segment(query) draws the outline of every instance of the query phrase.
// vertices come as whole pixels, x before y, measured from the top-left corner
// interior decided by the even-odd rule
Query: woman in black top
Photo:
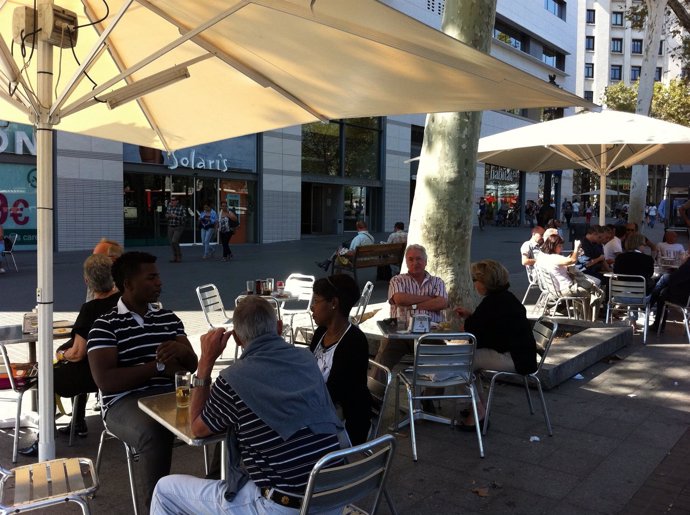
[[[536,358],[536,343],[523,305],[509,290],[509,273],[499,262],[492,260],[482,260],[471,265],[472,278],[476,290],[483,298],[473,313],[464,307],[455,308],[456,313],[465,319],[464,330],[473,334],[477,340],[477,347],[474,358],[474,370],[483,369],[497,370],[527,374],[535,371],[537,367]],[[471,413],[462,423],[470,429],[474,431],[474,421]],[[479,398],[478,413],[482,420],[485,412],[483,401]]]
[[[359,328],[349,322],[349,313],[361,294],[352,276],[343,274],[339,274],[317,280],[313,287],[314,294],[311,308],[314,321],[318,326],[311,343],[310,347],[316,358],[334,404],[345,421],[345,425],[352,444],[357,445],[367,440],[371,420],[371,399],[367,384],[367,377],[369,353],[368,343],[365,336]]]

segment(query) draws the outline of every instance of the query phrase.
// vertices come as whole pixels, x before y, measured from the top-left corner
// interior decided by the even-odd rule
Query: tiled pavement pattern
[[[646,348],[637,334],[632,345],[619,352],[620,360],[601,362],[583,372],[584,380],[570,380],[546,394],[555,434],[548,438],[539,406],[530,417],[522,389],[507,385],[499,386],[489,434],[485,439],[486,458],[479,459],[475,435],[428,422],[418,424],[419,462],[412,463],[407,429],[398,434],[398,446],[389,488],[400,514],[569,514],[688,513],[688,483],[690,479],[690,373],[690,347],[679,324],[670,324],[662,337],[651,336]],[[183,264],[168,264],[168,250],[164,247],[145,249],[159,256],[159,266],[164,283],[163,304],[180,314],[195,346],[206,327],[193,288],[207,282],[217,283],[228,307],[247,279],[258,277],[286,277],[290,271],[322,273],[312,262],[327,256],[342,237],[318,237],[287,243],[235,246],[236,260],[230,263],[200,261],[200,248],[185,248]],[[472,258],[499,258],[509,269],[514,290],[520,297],[526,286],[525,272],[519,264],[518,247],[528,237],[529,229],[492,228],[474,235]],[[131,514],[124,450],[117,442],[108,442],[100,475],[102,487],[91,503],[93,513]],[[18,254],[19,273],[9,272],[0,277],[0,323],[19,323],[22,313],[32,308],[35,283],[35,253]],[[56,318],[73,318],[84,294],[80,276],[81,263],[88,253],[74,252],[55,254],[55,288]],[[95,458],[101,426],[98,413],[88,410],[89,435],[69,449],[65,437],[57,436],[57,456],[81,455]],[[202,451],[184,446],[174,449],[173,471],[203,475]],[[0,462],[8,467],[11,450],[11,431],[0,432]],[[377,282],[373,301],[385,301],[386,284]],[[0,418],[12,416],[12,404],[0,403]],[[77,513],[73,508],[64,507],[50,513]],[[453,406],[443,404],[441,412],[452,414]],[[649,236],[657,241],[661,235],[657,227]],[[384,503],[379,513],[389,513]],[[533,435],[540,441],[529,442]]]

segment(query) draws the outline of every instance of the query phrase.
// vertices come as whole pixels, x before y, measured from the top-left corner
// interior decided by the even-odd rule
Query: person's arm
[[[527,257],[525,254],[521,254],[522,260],[522,265],[525,266],[534,266],[536,262],[536,259]]]
[[[62,352],[61,356],[56,356],[60,359],[72,362],[77,362],[81,361],[86,358],[87,354],[86,346],[87,342],[85,338],[77,334],[73,338],[73,345],[69,348],[63,351]]]
[[[212,371],[216,361],[225,348],[229,339],[233,333],[228,331],[226,334],[224,328],[216,328],[201,336],[201,355],[198,362],[198,366],[196,376],[202,380],[208,380],[208,386],[198,386],[192,389],[191,394],[190,413],[192,433],[199,438],[211,435],[213,432],[204,421],[201,415],[209,397],[211,389],[210,380]]]
[[[156,359],[166,365],[166,375],[169,371],[171,374],[175,371],[183,369],[192,372],[196,370],[198,362],[197,357],[186,335],[178,335],[175,340],[166,341],[159,345],[156,352]]]
[[[139,387],[158,374],[155,360],[138,366],[126,367],[118,367],[118,352],[117,347],[100,347],[91,350],[88,354],[89,364],[94,380],[99,389],[106,393],[112,393],[122,391]]]

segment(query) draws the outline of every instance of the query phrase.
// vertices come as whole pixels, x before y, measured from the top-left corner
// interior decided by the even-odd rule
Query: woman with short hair
[[[473,312],[463,307],[458,307],[454,310],[460,317],[465,318],[464,330],[476,336],[477,346],[474,357],[474,370],[487,369],[528,374],[536,370],[536,343],[523,304],[510,292],[509,274],[505,267],[496,261],[488,259],[471,264],[472,281],[477,292],[483,299]],[[470,412],[461,423],[461,429],[475,431],[475,420]],[[485,412],[484,402],[480,396],[477,405],[480,426]]]

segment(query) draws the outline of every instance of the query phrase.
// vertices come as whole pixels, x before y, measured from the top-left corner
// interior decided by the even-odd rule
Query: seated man
[[[197,358],[185,333],[183,323],[172,311],[152,308],[151,303],[157,302],[162,285],[153,255],[141,252],[128,252],[119,257],[112,266],[113,279],[122,296],[113,310],[95,321],[88,337],[87,349],[89,362],[94,380],[100,391],[105,422],[112,433],[136,449],[139,459],[134,467],[139,502],[144,504],[147,512],[156,481],[170,472],[173,434],[138,408],[138,398],[174,390],[174,373],[179,370],[195,371],[197,364]]]
[[[390,244],[395,243],[407,243],[408,233],[404,231],[404,222],[396,222],[394,226],[394,230],[388,237],[386,243]]]
[[[539,248],[543,242],[544,229],[540,226],[535,226],[532,230],[530,239],[524,242],[520,248],[521,258],[522,265],[526,267],[531,274],[534,265],[536,261],[536,256],[539,251]]]
[[[582,251],[578,257],[578,267],[582,272],[595,278],[601,283],[604,278],[603,273],[611,271],[604,254],[602,242],[607,237],[606,232],[603,228],[597,225],[592,225],[587,230],[586,236],[581,242],[581,247]]]
[[[613,225],[613,238],[604,244],[604,255],[606,260],[609,264],[614,262],[617,255],[623,251],[622,240],[625,235],[625,227],[622,225]]]
[[[346,260],[354,256],[356,248],[362,245],[370,245],[375,243],[374,237],[368,232],[367,224],[362,220],[358,220],[356,223],[357,234],[351,241],[347,250],[344,245],[334,252],[329,258],[329,259],[322,262],[317,262],[315,264],[327,272],[331,266],[335,267],[335,260],[338,259]]]
[[[255,296],[242,300],[234,311],[234,330],[225,334],[221,328],[210,331],[201,338],[201,354],[198,371],[193,381],[190,412],[192,432],[198,437],[229,431],[229,471],[227,480],[209,480],[183,475],[174,475],[163,478],[158,482],[151,507],[151,514],[246,513],[297,513],[312,466],[324,455],[341,448],[340,437],[344,437],[343,446],[347,446],[346,436],[336,414],[322,375],[312,354],[286,343],[280,336],[282,329],[273,309],[265,300]],[[225,348],[231,334],[244,350],[239,360],[222,371],[211,387],[211,374],[214,364]],[[342,513],[341,507],[328,513]]]
[[[678,236],[675,231],[666,230],[663,237],[663,241],[656,246],[658,255],[663,257],[666,256],[672,256],[678,252],[685,252],[683,245],[677,242]]]
[[[624,245],[625,251],[617,256],[614,265],[614,272],[618,274],[639,275],[645,277],[648,293],[653,285],[652,277],[654,272],[654,261],[652,257],[641,252],[641,248],[644,244],[644,236],[638,233],[634,233],[627,236]]]
[[[643,252],[653,256],[656,251],[656,245],[652,242],[647,237],[643,235],[645,241],[644,246],[647,249],[643,249]],[[627,223],[625,227],[626,227],[626,236],[632,233],[639,233],[639,227],[637,223]]]
[[[408,269],[407,273],[394,276],[389,283],[388,297],[390,306],[390,316],[406,325],[412,312],[429,315],[432,322],[441,322],[441,311],[448,306],[448,297],[443,280],[426,272],[427,256],[425,248],[421,245],[413,244],[406,248],[405,258]],[[384,340],[381,344],[375,360],[391,370],[405,354],[410,354],[414,352],[414,340]]]

